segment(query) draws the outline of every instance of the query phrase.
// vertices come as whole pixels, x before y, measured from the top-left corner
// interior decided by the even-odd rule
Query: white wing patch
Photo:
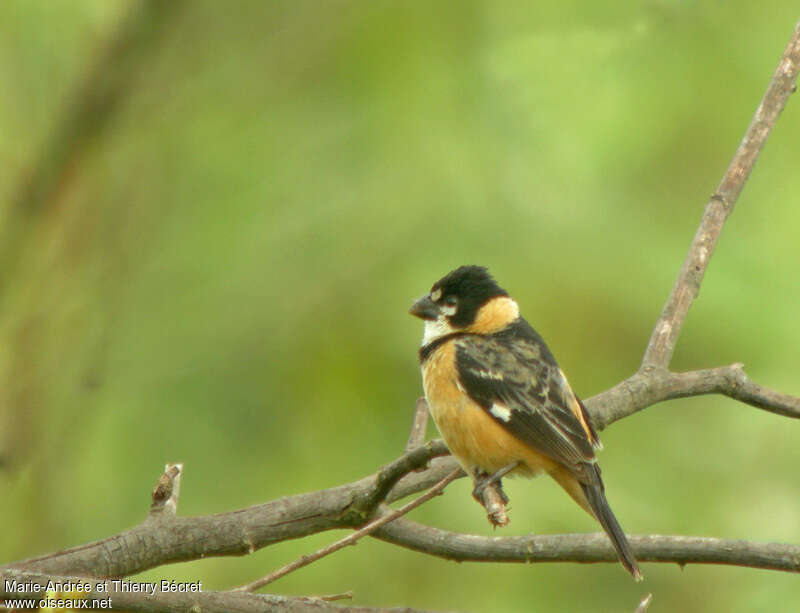
[[[473,372],[482,378],[486,379],[499,381],[503,381],[504,377],[502,372],[496,372],[484,370],[473,370]]]
[[[511,410],[506,406],[502,404],[498,403],[494,403],[490,409],[490,413],[497,418],[505,422],[509,422],[511,418]]]

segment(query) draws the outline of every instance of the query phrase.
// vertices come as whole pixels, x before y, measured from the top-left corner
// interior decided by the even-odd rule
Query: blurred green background
[[[624,2],[352,1],[158,2],[131,18],[132,3],[99,0],[6,0],[0,4],[0,273],[0,560],[5,562],[106,537],[144,519],[151,489],[166,462],[186,462],[180,513],[204,515],[342,483],[367,475],[402,452],[421,383],[415,355],[422,329],[405,311],[439,277],[461,263],[487,264],[550,344],[579,395],[597,394],[633,372],[702,214],[768,82],[798,16],[796,2]],[[607,429],[601,461],[612,506],[626,531],[800,542],[799,424],[720,397],[704,397],[656,405]],[[632,611],[645,593],[653,592],[652,612],[795,611],[800,605],[797,575],[735,568],[644,564],[645,584],[634,584],[618,565],[460,565],[367,540],[273,584],[279,594],[322,594],[354,590],[356,604],[473,611]],[[795,98],[781,118],[721,238],[700,295],[683,330],[672,367],[687,370],[743,361],[756,382],[800,395],[798,240],[800,229],[800,109]],[[214,559],[156,569],[145,576],[201,580],[206,590],[243,584],[342,535],[329,533],[265,549],[245,558]],[[598,527],[549,480],[509,482],[513,521],[504,534],[595,531]],[[485,518],[463,480],[411,516],[444,528],[490,535]],[[113,45],[134,21],[133,44]],[[74,109],[97,96],[83,116]]]

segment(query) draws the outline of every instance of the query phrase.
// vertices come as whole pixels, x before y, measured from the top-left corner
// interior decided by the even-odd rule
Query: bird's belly
[[[447,446],[465,470],[473,476],[477,470],[492,474],[514,462],[519,462],[521,466],[513,473],[530,476],[542,471],[549,471],[556,466],[550,459],[527,446],[505,429],[461,389],[453,363],[448,365],[447,360],[454,360],[453,343],[448,343],[431,355],[423,367],[423,383],[430,412]]]

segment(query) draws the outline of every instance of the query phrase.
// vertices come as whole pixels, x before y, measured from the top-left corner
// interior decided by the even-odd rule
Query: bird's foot
[[[514,470],[519,465],[519,461],[515,461],[497,471],[491,475],[485,472],[481,471],[476,472],[474,476],[474,488],[472,494],[477,501],[481,503],[485,492],[488,487],[495,485],[498,492],[504,504],[508,504],[509,500],[502,489],[502,478],[510,472]]]
[[[489,521],[493,527],[506,526],[509,522],[506,506],[509,501],[502,488],[502,477],[516,468],[519,463],[514,462],[490,475],[482,470],[473,474],[474,483],[473,496],[486,510]]]

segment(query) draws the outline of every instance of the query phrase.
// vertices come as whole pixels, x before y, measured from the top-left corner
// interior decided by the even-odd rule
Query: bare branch
[[[14,568],[58,574],[66,573],[100,577],[122,577],[168,563],[198,559],[210,556],[246,555],[271,544],[336,528],[356,528],[362,526],[384,500],[397,500],[397,493],[387,497],[391,488],[404,474],[414,470],[436,456],[450,453],[441,440],[431,441],[394,461],[376,474],[346,485],[285,498],[231,512],[195,517],[171,516],[163,512],[156,522],[151,515],[141,524],[114,536],[63,551],[13,563],[0,568]],[[404,495],[426,489],[445,476],[439,474],[433,482],[418,472],[400,491]]]
[[[518,536],[512,537],[488,537],[455,533],[427,526],[402,518],[383,527],[374,534],[376,538],[417,551],[456,561],[505,562],[578,562],[589,563],[617,561],[617,555],[605,533]],[[639,561],[676,563],[682,565],[692,563],[719,564],[795,572],[800,572],[800,546],[780,543],[759,543],[737,540],[697,537],[650,535],[627,535]]]
[[[506,527],[510,522],[507,509],[508,499],[501,487],[496,481],[486,486],[476,498],[479,503],[485,508],[487,515],[487,519],[492,527]]]
[[[428,468],[422,471],[410,473],[402,478],[390,492],[386,499],[387,502],[392,502],[426,489],[433,485],[451,471],[460,467],[457,461],[450,455],[448,450],[446,457],[437,457],[430,461]],[[438,441],[443,445],[443,441]]]
[[[764,410],[788,417],[800,418],[800,398],[773,391],[754,383],[746,374],[741,363],[723,367],[678,373],[660,369],[646,372],[640,371],[608,390],[584,401],[596,427],[602,429],[611,423],[659,402],[671,399],[711,394],[721,394]]]
[[[449,451],[442,441],[434,440],[411,450],[378,472],[374,487],[368,490],[365,495],[355,499],[352,506],[354,511],[360,511],[364,522],[370,517],[380,503],[384,502],[392,489],[402,477],[425,466],[431,458],[444,455],[449,455]]]
[[[442,492],[449,483],[463,474],[460,469],[456,469],[431,488],[428,492],[403,506],[399,509],[385,513],[353,533],[309,555],[305,555],[293,562],[260,579],[235,589],[239,590],[254,591],[298,569],[308,565],[349,545],[353,545],[362,538],[372,533],[382,526],[404,515]]]
[[[424,443],[427,428],[428,418],[428,406],[424,397],[417,399],[411,429],[405,451],[408,452]]]
[[[242,555],[276,542],[335,528],[363,526],[361,511],[353,512],[354,499],[374,499],[378,474],[356,482],[327,490],[285,498],[265,504],[217,515],[188,518],[162,516],[161,522],[146,520],[140,526],[100,541],[54,554],[12,564],[16,570],[61,574],[65,572],[96,577],[120,577],[171,562],[223,555]],[[616,555],[605,534],[547,535],[520,537],[484,537],[453,533],[423,526],[400,517],[376,529],[372,536],[409,548],[454,560],[493,561],[541,561],[616,562]],[[718,539],[654,536],[630,536],[630,541],[640,561],[730,564],[796,572],[800,570],[800,546],[784,544],[763,544]],[[444,458],[433,462],[425,472],[407,475],[387,497],[387,501],[427,486],[431,479],[441,480],[443,470],[450,470],[449,478],[455,478],[453,458]],[[429,449],[431,455],[443,444],[434,441],[418,449]],[[147,605],[143,608],[127,607],[133,610],[154,610]],[[415,464],[406,462],[408,469],[413,470]],[[2,566],[0,573],[13,570]],[[390,466],[406,460],[404,456]]]
[[[800,398],[778,392],[761,386],[753,382],[744,372],[740,365],[736,364],[739,368],[738,376],[730,385],[720,389],[720,393],[748,404],[776,414],[794,418],[800,418]]]
[[[672,291],[654,328],[642,360],[642,370],[666,369],[670,363],[680,330],[689,309],[697,295],[709,261],[725,222],[732,211],[742,189],[769,135],[794,88],[800,66],[800,21],[796,27],[765,93],[735,154],[715,193],[711,197]]]
[[[183,468],[183,464],[178,463],[176,464],[166,464],[164,472],[157,483],[152,493],[152,501],[150,511],[150,517],[158,516],[162,513],[171,516],[176,515],[180,489],[180,485]]]
[[[652,593],[648,593],[638,604],[636,609],[635,609],[634,613],[644,613],[648,610],[653,598]]]
[[[352,512],[353,501],[358,498],[367,499],[376,486],[377,474],[336,488],[280,499],[272,502],[222,514],[187,518],[163,516],[160,522],[147,521],[130,530],[106,539],[46,556],[22,561],[0,568],[0,572],[11,569],[60,574],[66,573],[99,577],[121,577],[172,562],[198,559],[210,556],[243,555],[277,542],[331,529],[363,526],[360,512]],[[377,529],[373,536],[427,553],[458,560],[493,561],[549,561],[616,562],[616,555],[604,534],[515,537],[484,537],[457,534],[423,526],[401,518]],[[640,560],[685,564],[693,562],[730,564],[791,571],[800,570],[800,547],[795,545],[751,543],[744,541],[690,537],[639,536],[629,538]],[[457,468],[451,457],[434,461],[423,473],[412,473],[398,483],[398,490],[390,493],[387,500],[425,489]],[[432,441],[430,453],[442,445],[441,441]]]
[[[315,600],[323,600],[329,602],[339,600],[351,599],[354,597],[354,593],[352,591],[343,592],[343,593],[325,595],[315,596],[309,596],[303,597],[304,599]]]

